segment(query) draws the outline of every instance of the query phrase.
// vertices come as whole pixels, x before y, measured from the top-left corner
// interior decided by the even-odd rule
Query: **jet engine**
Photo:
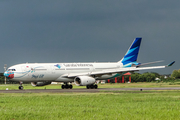
[[[51,82],[31,82],[31,85],[34,86],[43,86],[51,84]]]
[[[92,77],[88,76],[77,76],[74,80],[75,84],[78,86],[84,86],[94,84],[96,80]]]

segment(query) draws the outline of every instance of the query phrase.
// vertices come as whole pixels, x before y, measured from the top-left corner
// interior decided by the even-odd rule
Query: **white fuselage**
[[[13,77],[11,77],[11,80],[15,81],[38,82],[50,81],[59,82],[73,82],[74,80],[74,78],[68,77],[64,77],[64,75],[68,74],[77,73],[92,72],[104,70],[108,70],[115,69],[123,67],[124,66],[120,63],[115,63],[116,62],[112,63],[28,63],[15,65],[8,68],[7,73],[8,74],[13,74]],[[102,79],[107,79],[112,77],[116,75],[117,74],[111,74],[107,75],[102,75],[95,78],[99,80]]]

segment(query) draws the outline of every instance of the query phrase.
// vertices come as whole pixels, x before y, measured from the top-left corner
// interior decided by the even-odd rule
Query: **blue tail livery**
[[[131,67],[132,65],[136,65],[140,64],[136,62],[137,60],[138,55],[139,51],[142,38],[136,38],[133,42],[129,49],[128,50],[125,55],[119,62],[121,62],[122,63],[124,67]]]

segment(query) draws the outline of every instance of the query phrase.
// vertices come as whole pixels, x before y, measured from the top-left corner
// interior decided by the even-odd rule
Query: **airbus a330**
[[[10,67],[4,72],[4,76],[8,79],[12,81],[16,81],[20,82],[19,90],[23,89],[22,83],[25,82],[30,82],[34,86],[42,86],[47,85],[52,83],[50,82],[63,82],[62,89],[68,89],[68,88],[72,89],[73,87],[72,82],[73,82],[78,86],[86,86],[87,89],[93,89],[93,88],[97,89],[99,87],[96,83],[97,80],[104,80],[114,78],[122,75],[126,73],[127,72],[132,72],[141,70],[154,69],[165,68],[170,66],[174,64],[175,61],[174,61],[168,65],[160,66],[144,67],[140,67],[149,63],[142,64],[137,62],[138,53],[139,51],[142,38],[136,38],[133,42],[123,58],[119,61],[117,62],[95,63],[97,62],[91,63],[30,63],[18,64]],[[152,62],[150,63],[154,63],[156,62]]]

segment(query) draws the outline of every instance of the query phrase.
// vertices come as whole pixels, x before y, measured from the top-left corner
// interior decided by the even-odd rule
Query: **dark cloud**
[[[165,60],[164,64],[176,60],[176,64],[170,68],[158,70],[155,71],[163,74],[170,73],[175,69],[179,69],[178,62],[180,58],[178,55],[179,39],[180,23],[179,25],[180,14],[179,1],[176,0],[172,1],[164,0],[163,2],[155,0],[150,1],[146,0],[120,0],[122,1],[114,0],[105,0],[101,1],[93,0],[88,1],[80,0],[38,0],[40,1],[34,0],[29,1],[27,0],[10,0],[8,1],[0,1],[0,37],[1,41],[0,48],[2,57],[0,62],[1,72],[3,72],[3,65],[6,64],[9,66],[20,63],[27,62],[95,62],[93,61],[114,62],[120,60],[123,56],[135,37],[143,37],[142,45],[140,49],[139,62],[149,62],[159,60]]]

